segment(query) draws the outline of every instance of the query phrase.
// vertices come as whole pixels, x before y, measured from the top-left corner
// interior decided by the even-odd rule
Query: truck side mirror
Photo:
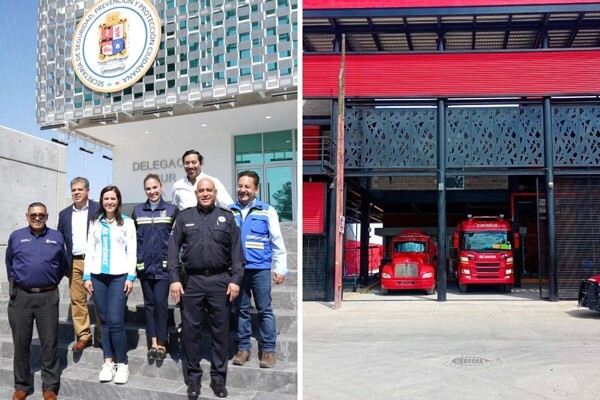
[[[458,248],[459,246],[459,237],[458,232],[455,232],[453,235],[452,245],[454,248]]]
[[[514,233],[514,248],[517,249],[520,247],[520,242],[519,235],[518,233]]]
[[[392,262],[392,258],[387,254],[382,258],[381,265],[381,267],[383,267],[388,264]]]

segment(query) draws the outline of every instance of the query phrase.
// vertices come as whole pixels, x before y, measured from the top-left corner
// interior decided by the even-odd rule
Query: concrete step
[[[277,332],[283,334],[291,334],[295,335],[297,331],[297,311],[286,309],[274,309],[275,318],[276,320]],[[141,329],[145,329],[145,312],[142,304],[132,305],[128,303],[126,308],[125,319],[126,324],[131,324],[137,328]],[[70,304],[64,301],[59,303],[59,321],[72,324],[70,313]],[[169,305],[169,326],[175,326],[180,324],[181,320],[180,312],[176,305]],[[8,299],[5,297],[0,297],[0,321],[8,321],[7,309]],[[256,309],[251,308],[251,315],[253,331],[258,332],[258,315]],[[237,320],[235,315],[232,311],[230,323],[230,330],[237,330]],[[88,303],[92,323],[95,323],[95,319],[93,303]],[[4,329],[0,325],[0,333],[7,333],[1,330]],[[9,329],[7,322],[6,329]]]
[[[230,361],[228,369],[228,384],[234,387],[272,392],[295,393],[295,388],[297,376],[297,363],[292,361],[286,361],[279,357],[276,366],[271,369],[259,369],[257,351],[253,350],[251,360],[244,366],[234,366]],[[167,358],[163,362],[148,361],[146,357],[146,347],[128,351],[130,375],[151,378],[179,381],[184,381],[183,364],[184,356],[179,345],[176,349],[172,347]],[[59,356],[61,368],[66,369],[81,368],[99,371],[103,360],[103,354],[101,349],[89,348],[80,353],[74,353],[70,350],[72,343],[65,340],[59,340]],[[14,352],[12,341],[3,334],[0,338],[0,343],[2,350],[2,357],[12,359]],[[40,361],[40,346],[39,339],[33,339],[31,349],[31,360],[32,368],[39,369]],[[203,341],[203,348],[201,352],[203,370],[209,374],[210,368],[210,345],[209,341]],[[229,359],[234,358],[231,353]]]
[[[12,394],[14,393],[14,388],[11,386],[0,386],[0,399],[5,399],[7,400],[12,398]],[[32,399],[38,397],[36,398],[41,398],[42,394],[40,393],[42,392],[41,387],[41,381],[40,383],[39,390],[37,390],[35,394],[30,397]],[[71,397],[66,397],[61,395],[59,400],[82,400],[77,398]]]
[[[295,315],[283,315],[280,313],[276,318],[278,337],[276,347],[276,353],[281,360],[297,362],[298,356],[297,329],[297,321]],[[146,335],[146,327],[145,322],[130,322],[125,323],[125,328],[129,349],[147,349],[151,340]],[[74,343],[75,339],[72,322],[73,321],[62,318],[59,319],[59,330],[58,335],[61,340]],[[170,353],[175,353],[179,346],[180,335],[177,332],[176,326],[172,324],[169,328],[168,344]],[[257,340],[260,336],[258,330],[258,316],[253,312],[253,331],[252,339],[253,352],[256,352],[258,348]],[[10,337],[11,333],[6,314],[0,314],[0,335],[5,335]],[[203,355],[209,357],[211,342],[211,334],[209,330],[205,329],[202,334],[206,339],[204,343]],[[236,331],[235,327],[232,323],[229,335],[230,341],[231,357],[237,348],[236,337]],[[38,337],[36,328],[34,326],[34,337]],[[92,330],[94,331],[96,325],[92,324]]]
[[[297,271],[290,271],[283,284],[272,286],[272,305],[274,309],[297,309]],[[138,280],[134,284],[134,288],[128,299],[128,304],[138,304],[143,307],[143,293]],[[6,306],[8,302],[8,283],[0,285],[0,312],[6,312]],[[59,289],[61,302],[70,303],[70,296],[68,288],[68,282],[65,278],[59,286]],[[169,295],[168,301],[170,305],[176,307]]]
[[[95,368],[87,368],[82,366],[68,367],[62,370],[61,379],[60,399],[70,398],[84,400],[112,399],[131,400],[162,400],[166,399],[179,400],[188,400],[186,393],[187,387],[182,379],[175,380],[131,374],[131,366],[129,382],[124,385],[117,385],[113,383],[101,383],[97,381],[100,364]],[[229,392],[228,399],[237,400],[253,400],[260,399],[264,400],[277,399],[287,400],[296,399],[295,380],[293,393],[283,391],[275,392],[269,392],[248,388],[240,388],[232,385],[231,380],[232,371],[230,370],[227,387]],[[12,364],[12,359],[0,358],[0,385],[7,387],[12,386],[13,379]],[[207,372],[202,380],[202,393],[199,399],[214,399],[215,397],[209,387],[208,364],[202,366]],[[34,367],[34,385],[38,394],[41,390],[41,375],[39,369]],[[261,380],[262,384],[267,383]]]

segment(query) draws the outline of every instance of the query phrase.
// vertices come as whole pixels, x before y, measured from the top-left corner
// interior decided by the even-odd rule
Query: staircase
[[[70,305],[67,279],[63,279],[59,288],[61,297],[59,308],[59,357],[61,365],[61,386],[58,399],[67,400],[96,400],[103,399],[142,400],[188,399],[182,366],[182,347],[175,327],[181,321],[177,306],[169,304],[169,354],[163,362],[150,364],[146,358],[147,346],[142,289],[137,280],[127,303],[125,325],[129,347],[128,355],[130,375],[129,382],[124,385],[98,382],[98,374],[103,361],[102,349],[89,347],[81,353],[72,353],[71,348],[75,340],[69,309]],[[235,366],[229,361],[227,384],[230,399],[240,400],[261,399],[297,399],[297,364],[298,354],[297,331],[297,226],[292,223],[282,223],[281,227],[288,252],[288,265],[290,272],[282,285],[273,286],[272,294],[278,334],[276,353],[277,363],[273,369],[260,369],[258,363],[258,347],[256,339],[258,332],[258,320],[255,309],[252,317],[253,329],[253,346],[251,360],[244,366]],[[14,349],[7,315],[8,293],[8,283],[2,282],[0,286],[0,399],[10,399],[13,392],[13,363]],[[210,360],[211,336],[207,329],[202,336],[202,367],[204,371],[200,399],[216,399],[210,388]],[[35,392],[30,398],[41,398],[40,345],[35,329],[31,351],[31,361]],[[236,350],[234,329],[230,333],[230,361]],[[93,318],[93,304],[90,304],[90,314]]]

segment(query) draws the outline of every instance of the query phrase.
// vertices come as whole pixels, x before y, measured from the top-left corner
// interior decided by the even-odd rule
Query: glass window
[[[285,131],[281,132],[272,132],[264,134],[264,143],[265,163],[289,162],[294,160],[294,153],[292,143],[292,131]]]
[[[250,135],[235,136],[235,143],[236,165],[251,164],[263,164],[262,151],[262,134],[254,134]]]
[[[280,221],[292,221],[294,207],[292,181],[292,166],[286,166],[270,167],[266,168],[266,178],[261,188],[266,191],[267,202],[274,207],[278,214]]]

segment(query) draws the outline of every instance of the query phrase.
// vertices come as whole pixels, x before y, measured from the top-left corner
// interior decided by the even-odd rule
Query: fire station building
[[[454,283],[446,280],[454,271],[451,234],[468,215],[504,215],[520,238],[520,247],[514,250],[515,287],[534,281],[541,297],[554,301],[576,297],[581,279],[600,273],[600,78],[600,2],[581,0],[453,0],[425,1],[403,0],[305,0],[303,4],[303,205],[303,299],[332,301],[334,292],[334,237],[340,226],[335,211],[336,152],[339,79],[342,62],[342,43],[345,43],[344,82],[344,198],[346,223],[360,223],[361,249],[369,249],[369,235],[377,234],[388,239],[408,228],[418,228],[433,235],[438,244],[437,299],[443,301]],[[368,279],[368,251],[361,252],[361,280]],[[383,228],[371,233],[368,226],[374,221],[383,222]]]

